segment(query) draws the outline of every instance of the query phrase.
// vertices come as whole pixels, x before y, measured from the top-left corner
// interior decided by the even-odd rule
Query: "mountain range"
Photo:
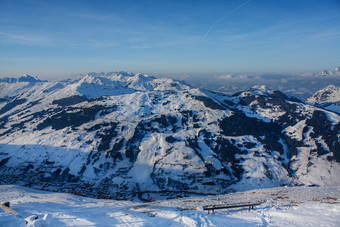
[[[319,73],[316,74],[316,76],[340,76],[340,67],[338,67],[332,70],[324,70]]]
[[[79,79],[54,82],[42,81],[37,78],[26,75],[24,80],[7,78],[0,80],[0,184],[14,184],[33,187],[44,190],[67,191],[94,197],[128,199],[150,192],[163,194],[167,196],[180,193],[217,194],[240,190],[287,185],[340,185],[340,116],[338,112],[324,109],[320,101],[328,103],[326,95],[315,95],[323,99],[311,98],[308,103],[276,90],[269,89],[265,86],[255,86],[231,95],[222,94],[194,87],[182,81],[153,77],[142,74],[120,73],[91,73]]]
[[[202,89],[206,89],[231,95],[239,91],[246,90],[250,87],[260,84],[262,84],[272,89],[281,91],[288,95],[293,96],[303,101],[305,101],[316,92],[330,85],[338,87],[340,86],[340,67],[330,70],[325,70],[315,73],[306,72],[304,73],[300,72],[296,73],[257,73],[235,74],[206,74],[191,76],[187,75],[177,76],[178,79],[182,79],[195,86]],[[207,80],[206,78],[212,78]]]

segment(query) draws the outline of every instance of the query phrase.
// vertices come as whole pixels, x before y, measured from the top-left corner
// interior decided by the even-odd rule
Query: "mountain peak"
[[[332,70],[324,70],[319,73],[316,74],[316,76],[340,76],[340,66]]]
[[[244,95],[246,96],[253,95],[257,96],[255,95],[267,96],[272,94],[274,92],[265,85],[255,85],[253,86],[249,89],[246,90],[240,93],[244,96]]]
[[[318,104],[333,103],[340,102],[340,88],[335,86],[336,85],[330,85],[314,93],[311,97],[307,99],[307,103]]]
[[[338,88],[334,85],[330,85],[328,86],[324,89],[331,90],[335,90]]]
[[[135,74],[131,72],[121,71],[114,73],[117,74],[128,77],[132,77],[136,75]]]
[[[265,85],[256,85],[252,86],[249,90],[253,90],[268,91],[269,90],[267,86]]]
[[[22,75],[22,76],[18,78],[18,82],[39,82],[42,80],[39,80],[36,76],[32,76],[28,74],[26,74]]]
[[[24,74],[19,78],[32,78],[39,79],[35,76],[32,76],[28,74]]]

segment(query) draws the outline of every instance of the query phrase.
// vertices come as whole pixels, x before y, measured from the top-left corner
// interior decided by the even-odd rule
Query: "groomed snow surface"
[[[340,187],[285,187],[247,191],[215,196],[189,197],[167,200],[160,200],[148,203],[143,203],[139,201],[122,201],[94,199],[71,194],[40,191],[12,185],[1,185],[0,190],[0,203],[9,201],[13,210],[17,211],[20,215],[8,214],[0,210],[0,226],[130,226],[251,226],[340,226]],[[208,214],[203,209],[203,205],[234,203],[244,203],[246,202],[263,202],[260,206],[255,206],[253,210],[246,208],[239,208],[216,210],[214,214]],[[25,218],[28,224],[25,223]]]

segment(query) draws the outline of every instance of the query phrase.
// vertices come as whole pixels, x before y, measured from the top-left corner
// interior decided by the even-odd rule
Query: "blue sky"
[[[107,71],[122,71],[143,72],[152,74],[163,73],[249,73],[253,72],[276,73],[318,71],[325,69],[332,69],[340,65],[340,0],[287,0],[283,1],[253,0],[194,1],[182,0],[127,0],[113,1],[33,0],[28,1],[8,0],[0,0],[0,76],[17,75],[28,73],[44,78],[79,73]]]

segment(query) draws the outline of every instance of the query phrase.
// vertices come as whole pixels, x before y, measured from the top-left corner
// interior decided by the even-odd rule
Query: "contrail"
[[[232,14],[244,6],[249,2],[251,1],[249,0],[246,1],[237,7],[226,14],[217,20],[211,25],[206,33],[205,32],[204,39],[205,39],[213,28],[214,28],[214,26],[223,20],[228,16]]]

